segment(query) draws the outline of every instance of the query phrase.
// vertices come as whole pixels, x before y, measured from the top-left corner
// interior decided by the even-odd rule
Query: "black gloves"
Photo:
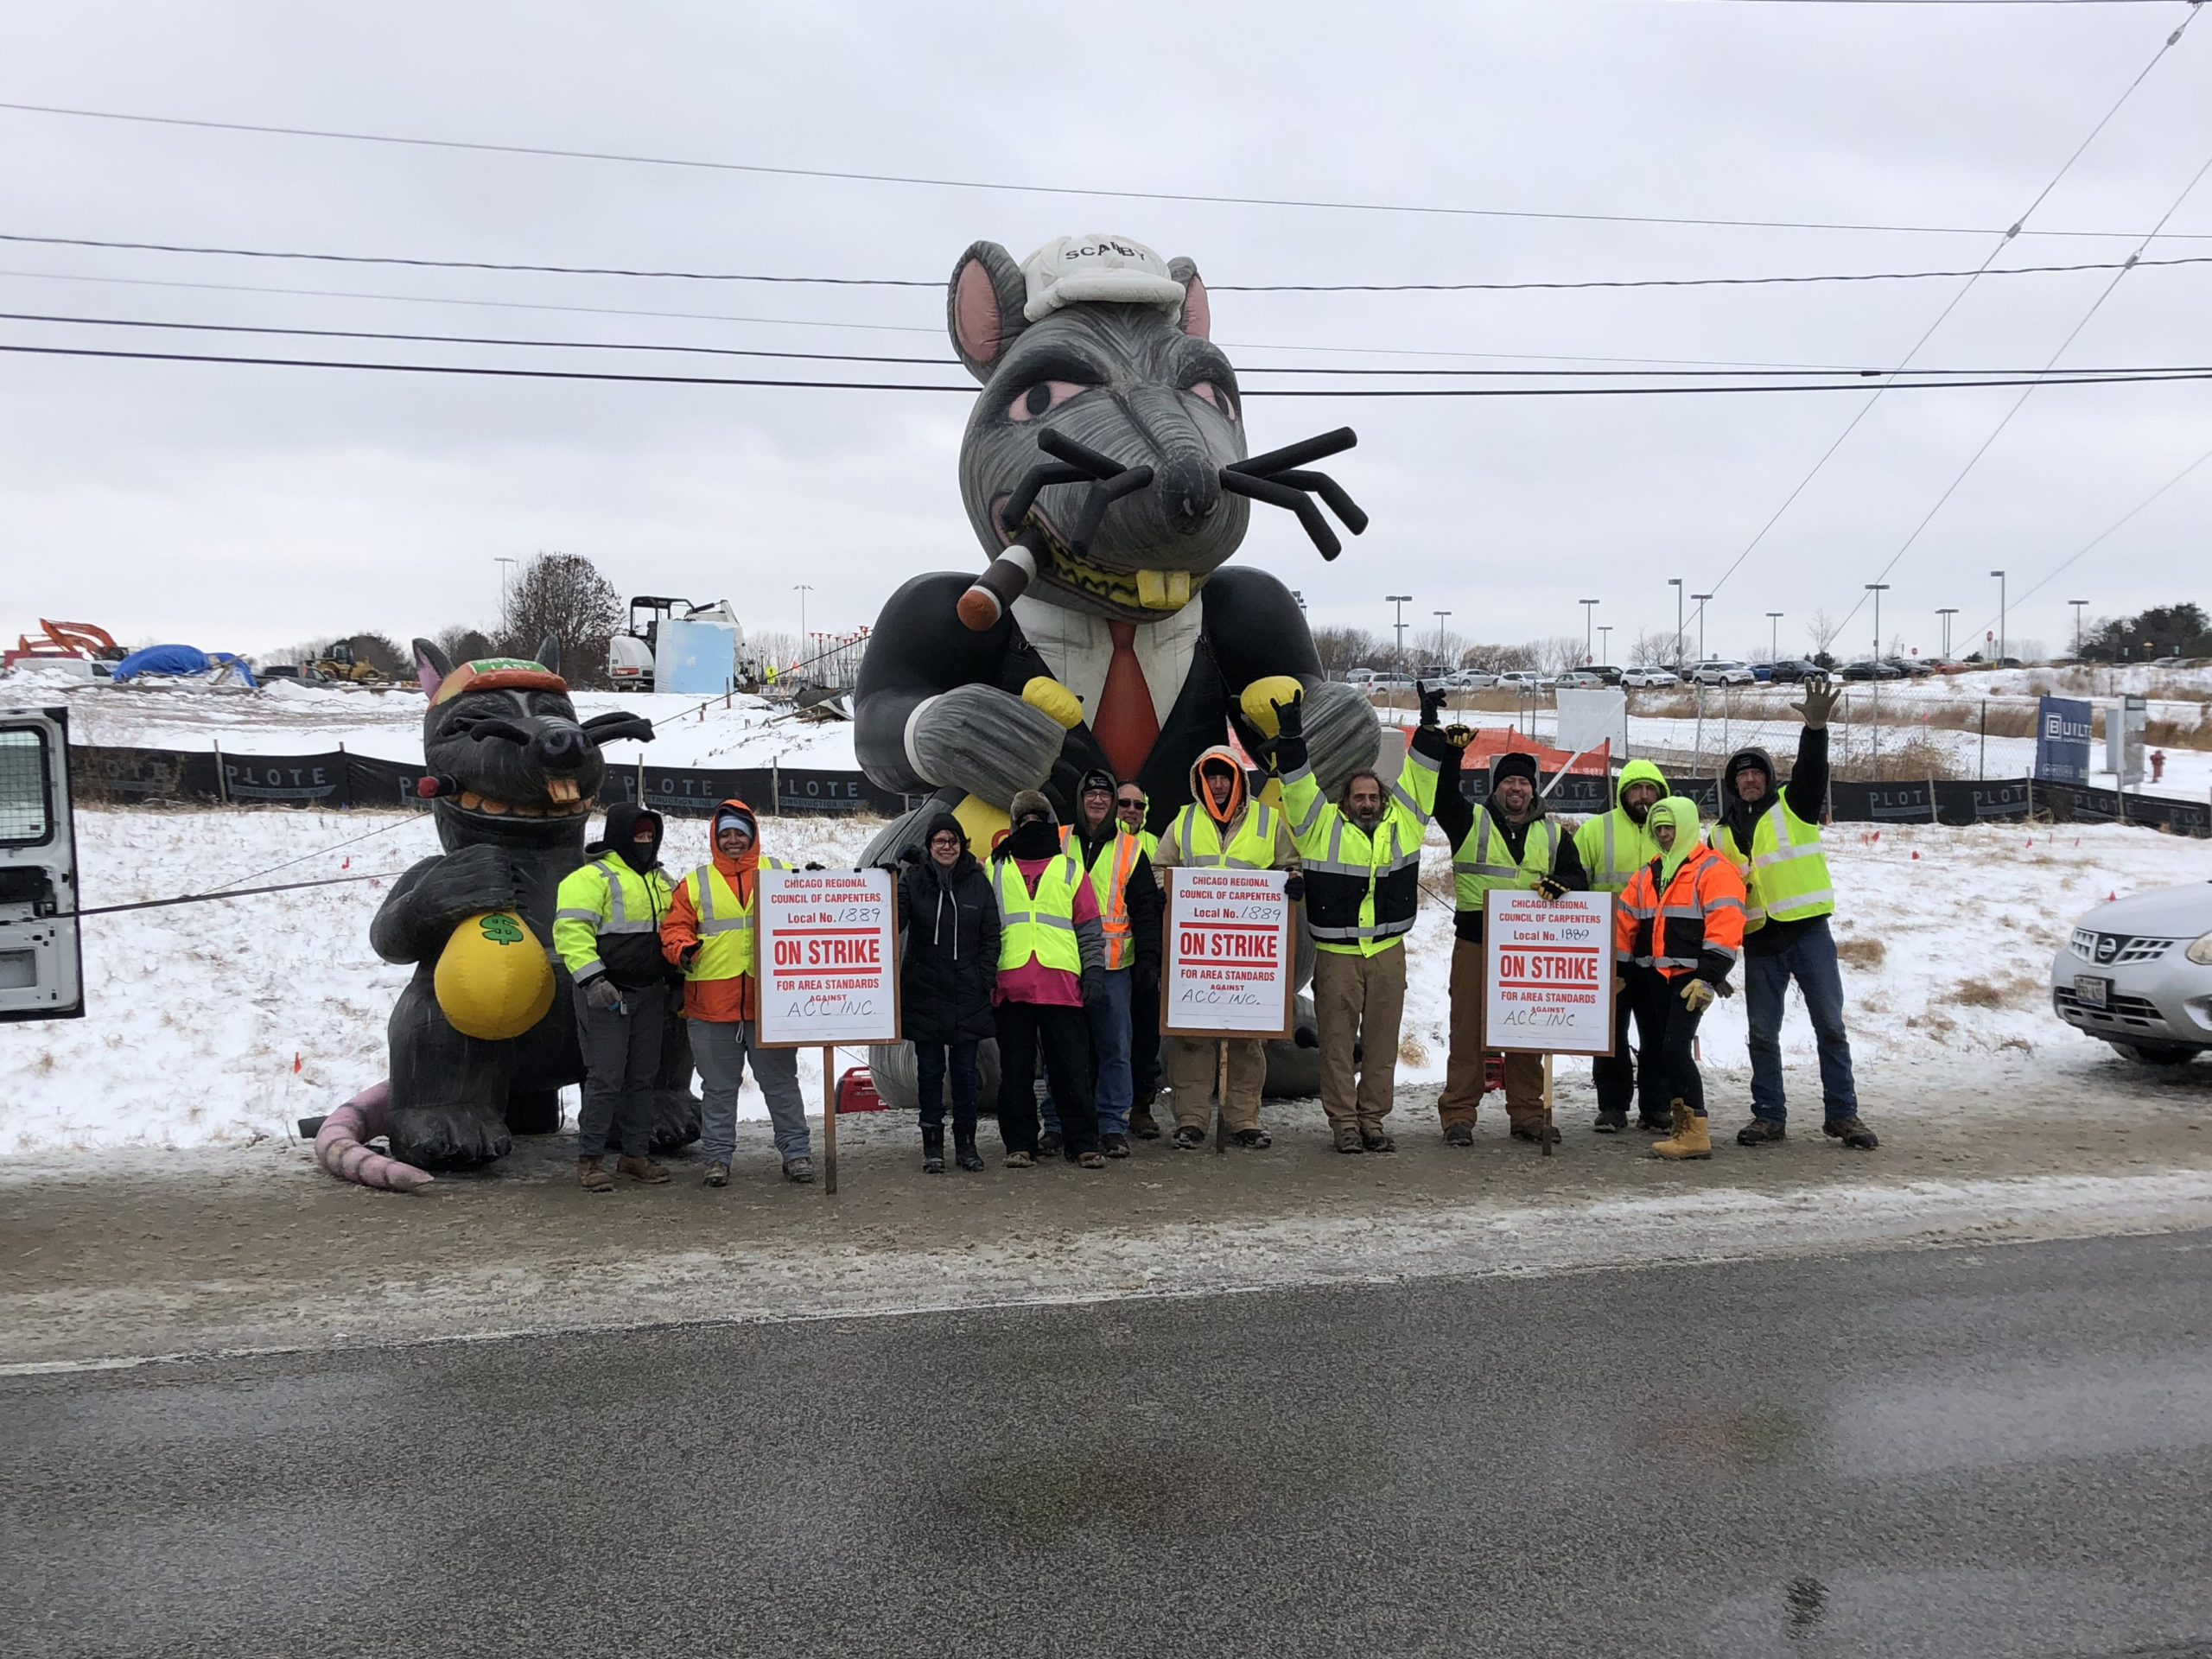
[[[904,865],[919,865],[923,861],[925,855],[923,847],[911,843],[898,854],[897,863]]]
[[[679,968],[688,970],[695,963],[700,952],[701,947],[699,944],[694,943],[682,948],[677,955],[677,964]]]
[[[1278,737],[1294,741],[1303,741],[1302,691],[1287,703],[1270,702],[1278,720]]]
[[[1446,690],[1441,684],[1431,689],[1417,680],[1415,687],[1420,706],[1419,724],[1423,727],[1434,727],[1440,725],[1440,716],[1446,700]]]
[[[1284,887],[1285,897],[1294,903],[1302,899],[1305,891],[1305,884],[1300,873],[1294,871],[1288,874]]]
[[[819,861],[809,861],[802,867],[804,870],[810,872],[822,872],[826,867]]]
[[[1097,1007],[1103,1003],[1107,996],[1106,969],[1096,967],[1085,967],[1081,973],[1081,994],[1084,1005],[1087,1007]]]
[[[1537,878],[1534,890],[1547,902],[1556,901],[1570,891],[1569,887],[1548,874]]]

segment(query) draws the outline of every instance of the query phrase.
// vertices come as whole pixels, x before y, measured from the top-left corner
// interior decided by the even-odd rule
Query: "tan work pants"
[[[1407,978],[1405,950],[1400,944],[1371,956],[1317,950],[1313,991],[1319,1044],[1322,1098],[1327,1121],[1332,1128],[1351,1125],[1376,1129],[1392,1108]],[[1355,1079],[1354,1044],[1361,1046],[1363,1059]]]
[[[1210,1129],[1217,1077],[1219,1044],[1216,1039],[1173,1037],[1164,1039],[1166,1071],[1177,1127]],[[1260,1128],[1260,1103],[1267,1068],[1264,1041],[1240,1038],[1228,1041],[1228,1090],[1223,1110],[1224,1126],[1230,1133]]]
[[[1484,1088],[1484,1052],[1482,1046],[1482,1016],[1486,988],[1484,969],[1484,946],[1460,938],[1454,943],[1449,986],[1451,1005],[1450,1047],[1445,1086],[1437,1105],[1443,1127],[1475,1123]],[[1535,1130],[1542,1122],[1543,1063],[1541,1054],[1511,1053],[1503,1056],[1505,1104],[1511,1125]]]

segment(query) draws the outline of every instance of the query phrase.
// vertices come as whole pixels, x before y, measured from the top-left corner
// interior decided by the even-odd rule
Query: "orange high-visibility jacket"
[[[1688,854],[1662,891],[1659,884],[1660,860],[1637,868],[1615,907],[1616,963],[1656,969],[1669,979],[1699,972],[1716,982],[1725,979],[1740,955],[1745,931],[1745,889],[1739,874],[1727,860],[1700,843]]]

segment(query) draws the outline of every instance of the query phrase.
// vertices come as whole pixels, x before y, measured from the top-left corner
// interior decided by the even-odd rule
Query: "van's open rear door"
[[[0,709],[0,1020],[78,1017],[84,1013],[76,857],[69,779],[66,709]]]

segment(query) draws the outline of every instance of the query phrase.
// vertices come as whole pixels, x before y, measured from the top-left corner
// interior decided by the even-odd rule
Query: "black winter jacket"
[[[996,978],[1001,921],[989,876],[972,854],[964,852],[948,874],[929,859],[902,868],[899,886],[901,925],[905,933],[901,969],[901,1016],[905,1038],[917,1043],[947,1044],[991,1037],[995,1031],[991,998]]]

